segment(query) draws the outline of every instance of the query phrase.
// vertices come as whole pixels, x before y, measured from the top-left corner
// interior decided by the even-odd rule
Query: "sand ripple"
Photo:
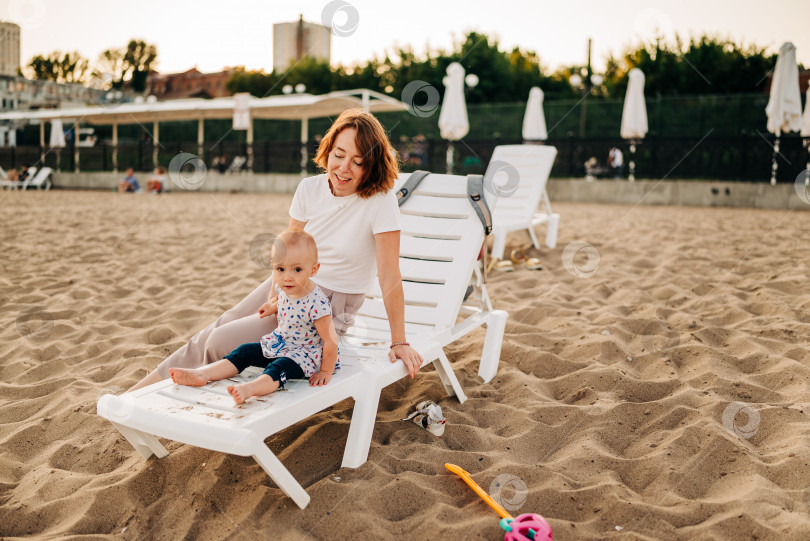
[[[487,385],[475,375],[484,331],[477,331],[446,349],[470,398],[464,405],[447,398],[433,370],[384,390],[368,463],[355,470],[339,467],[350,418],[350,400],[270,438],[267,443],[313,496],[309,508],[299,511],[250,458],[227,456],[170,442],[168,458],[143,461],[109,423],[94,414],[100,394],[122,392],[267,276],[249,257],[249,244],[256,234],[284,228],[290,196],[175,194],[158,197],[55,191],[2,196],[0,306],[0,537],[65,537],[84,535],[217,539],[246,536],[293,539],[396,538],[410,539],[501,538],[496,516],[441,465],[456,462],[516,513],[535,511],[547,516],[558,539],[805,539],[810,538],[809,362],[810,306],[805,214],[737,209],[555,205],[563,217],[558,249],[539,252],[545,270],[490,275],[489,289],[497,306],[510,311],[499,374]],[[399,420],[423,397],[440,401],[450,424],[440,439]],[[598,250],[599,267],[589,278],[569,274],[561,258],[566,244],[585,241]],[[528,241],[516,233],[506,252]]]

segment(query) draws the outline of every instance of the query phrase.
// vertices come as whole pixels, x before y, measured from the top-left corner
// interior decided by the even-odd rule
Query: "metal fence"
[[[663,179],[709,179],[738,181],[769,181],[774,139],[771,134],[757,133],[729,136],[711,134],[700,136],[647,136],[637,147],[635,158],[637,178]],[[584,177],[585,163],[592,156],[605,168],[610,147],[617,146],[624,151],[626,175],[630,155],[628,142],[616,137],[567,137],[549,138],[546,144],[556,146],[558,155],[551,173],[552,177]],[[396,140],[395,144],[403,160],[402,167],[405,172],[420,169],[442,172],[446,169],[447,142],[439,139]],[[253,172],[296,173],[301,171],[301,144],[260,141],[253,144]],[[457,174],[483,173],[496,145],[521,144],[521,139],[493,139],[483,140],[465,139],[454,144],[453,172]],[[793,182],[807,164],[808,156],[801,137],[794,135],[782,136],[779,157],[778,182]],[[130,167],[142,172],[152,170],[155,147],[150,144],[133,143],[118,145],[118,170]],[[248,157],[248,146],[243,143],[220,143],[203,144],[203,158],[209,169],[226,169],[237,156]],[[113,151],[108,144],[79,148],[79,168],[83,171],[108,171],[113,169]],[[9,169],[27,164],[39,166],[41,149],[35,146],[0,148],[0,166]],[[68,171],[75,170],[74,148],[69,147],[62,149],[46,149],[43,165]],[[157,148],[158,164],[168,167],[173,157],[182,152],[199,154],[196,143],[163,143]],[[306,171],[313,174],[317,169],[312,161],[317,145],[313,140],[307,147]]]

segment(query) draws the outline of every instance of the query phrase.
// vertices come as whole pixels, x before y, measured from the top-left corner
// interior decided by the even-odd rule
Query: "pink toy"
[[[505,518],[500,521],[500,525],[506,532],[504,537],[504,541],[544,541],[553,539],[552,529],[545,519],[540,515],[532,513],[529,513],[520,515],[514,519]]]

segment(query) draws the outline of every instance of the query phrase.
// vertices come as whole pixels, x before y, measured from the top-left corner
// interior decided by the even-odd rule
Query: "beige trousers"
[[[188,343],[173,353],[157,366],[157,370],[162,378],[169,377],[168,368],[173,367],[194,368],[217,361],[243,343],[259,342],[261,337],[273,331],[277,326],[277,320],[275,315],[262,318],[258,316],[258,310],[268,299],[274,283],[270,277],[235,306],[227,311],[214,322],[193,336]],[[331,303],[333,319],[339,335],[354,322],[354,316],[360,308],[365,298],[364,294],[345,294],[320,287]]]

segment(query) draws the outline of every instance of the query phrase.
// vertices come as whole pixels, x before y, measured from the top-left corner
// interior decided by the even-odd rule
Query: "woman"
[[[390,362],[402,359],[412,379],[423,362],[421,357],[407,342],[404,327],[404,298],[399,267],[400,228],[397,200],[392,188],[399,172],[395,151],[378,120],[369,113],[356,109],[346,111],[340,115],[322,139],[315,160],[326,173],[302,180],[297,189],[290,210],[289,228],[303,228],[315,238],[320,255],[321,268],[314,281],[330,299],[336,328],[339,333],[349,327],[376,275],[379,280],[391,333]],[[259,318],[258,310],[268,299],[272,290],[272,276],[240,302],[166,359],[152,372],[133,387],[131,391],[167,378],[169,367],[196,367],[216,361],[242,343],[255,342],[275,329],[277,322],[275,316]]]

